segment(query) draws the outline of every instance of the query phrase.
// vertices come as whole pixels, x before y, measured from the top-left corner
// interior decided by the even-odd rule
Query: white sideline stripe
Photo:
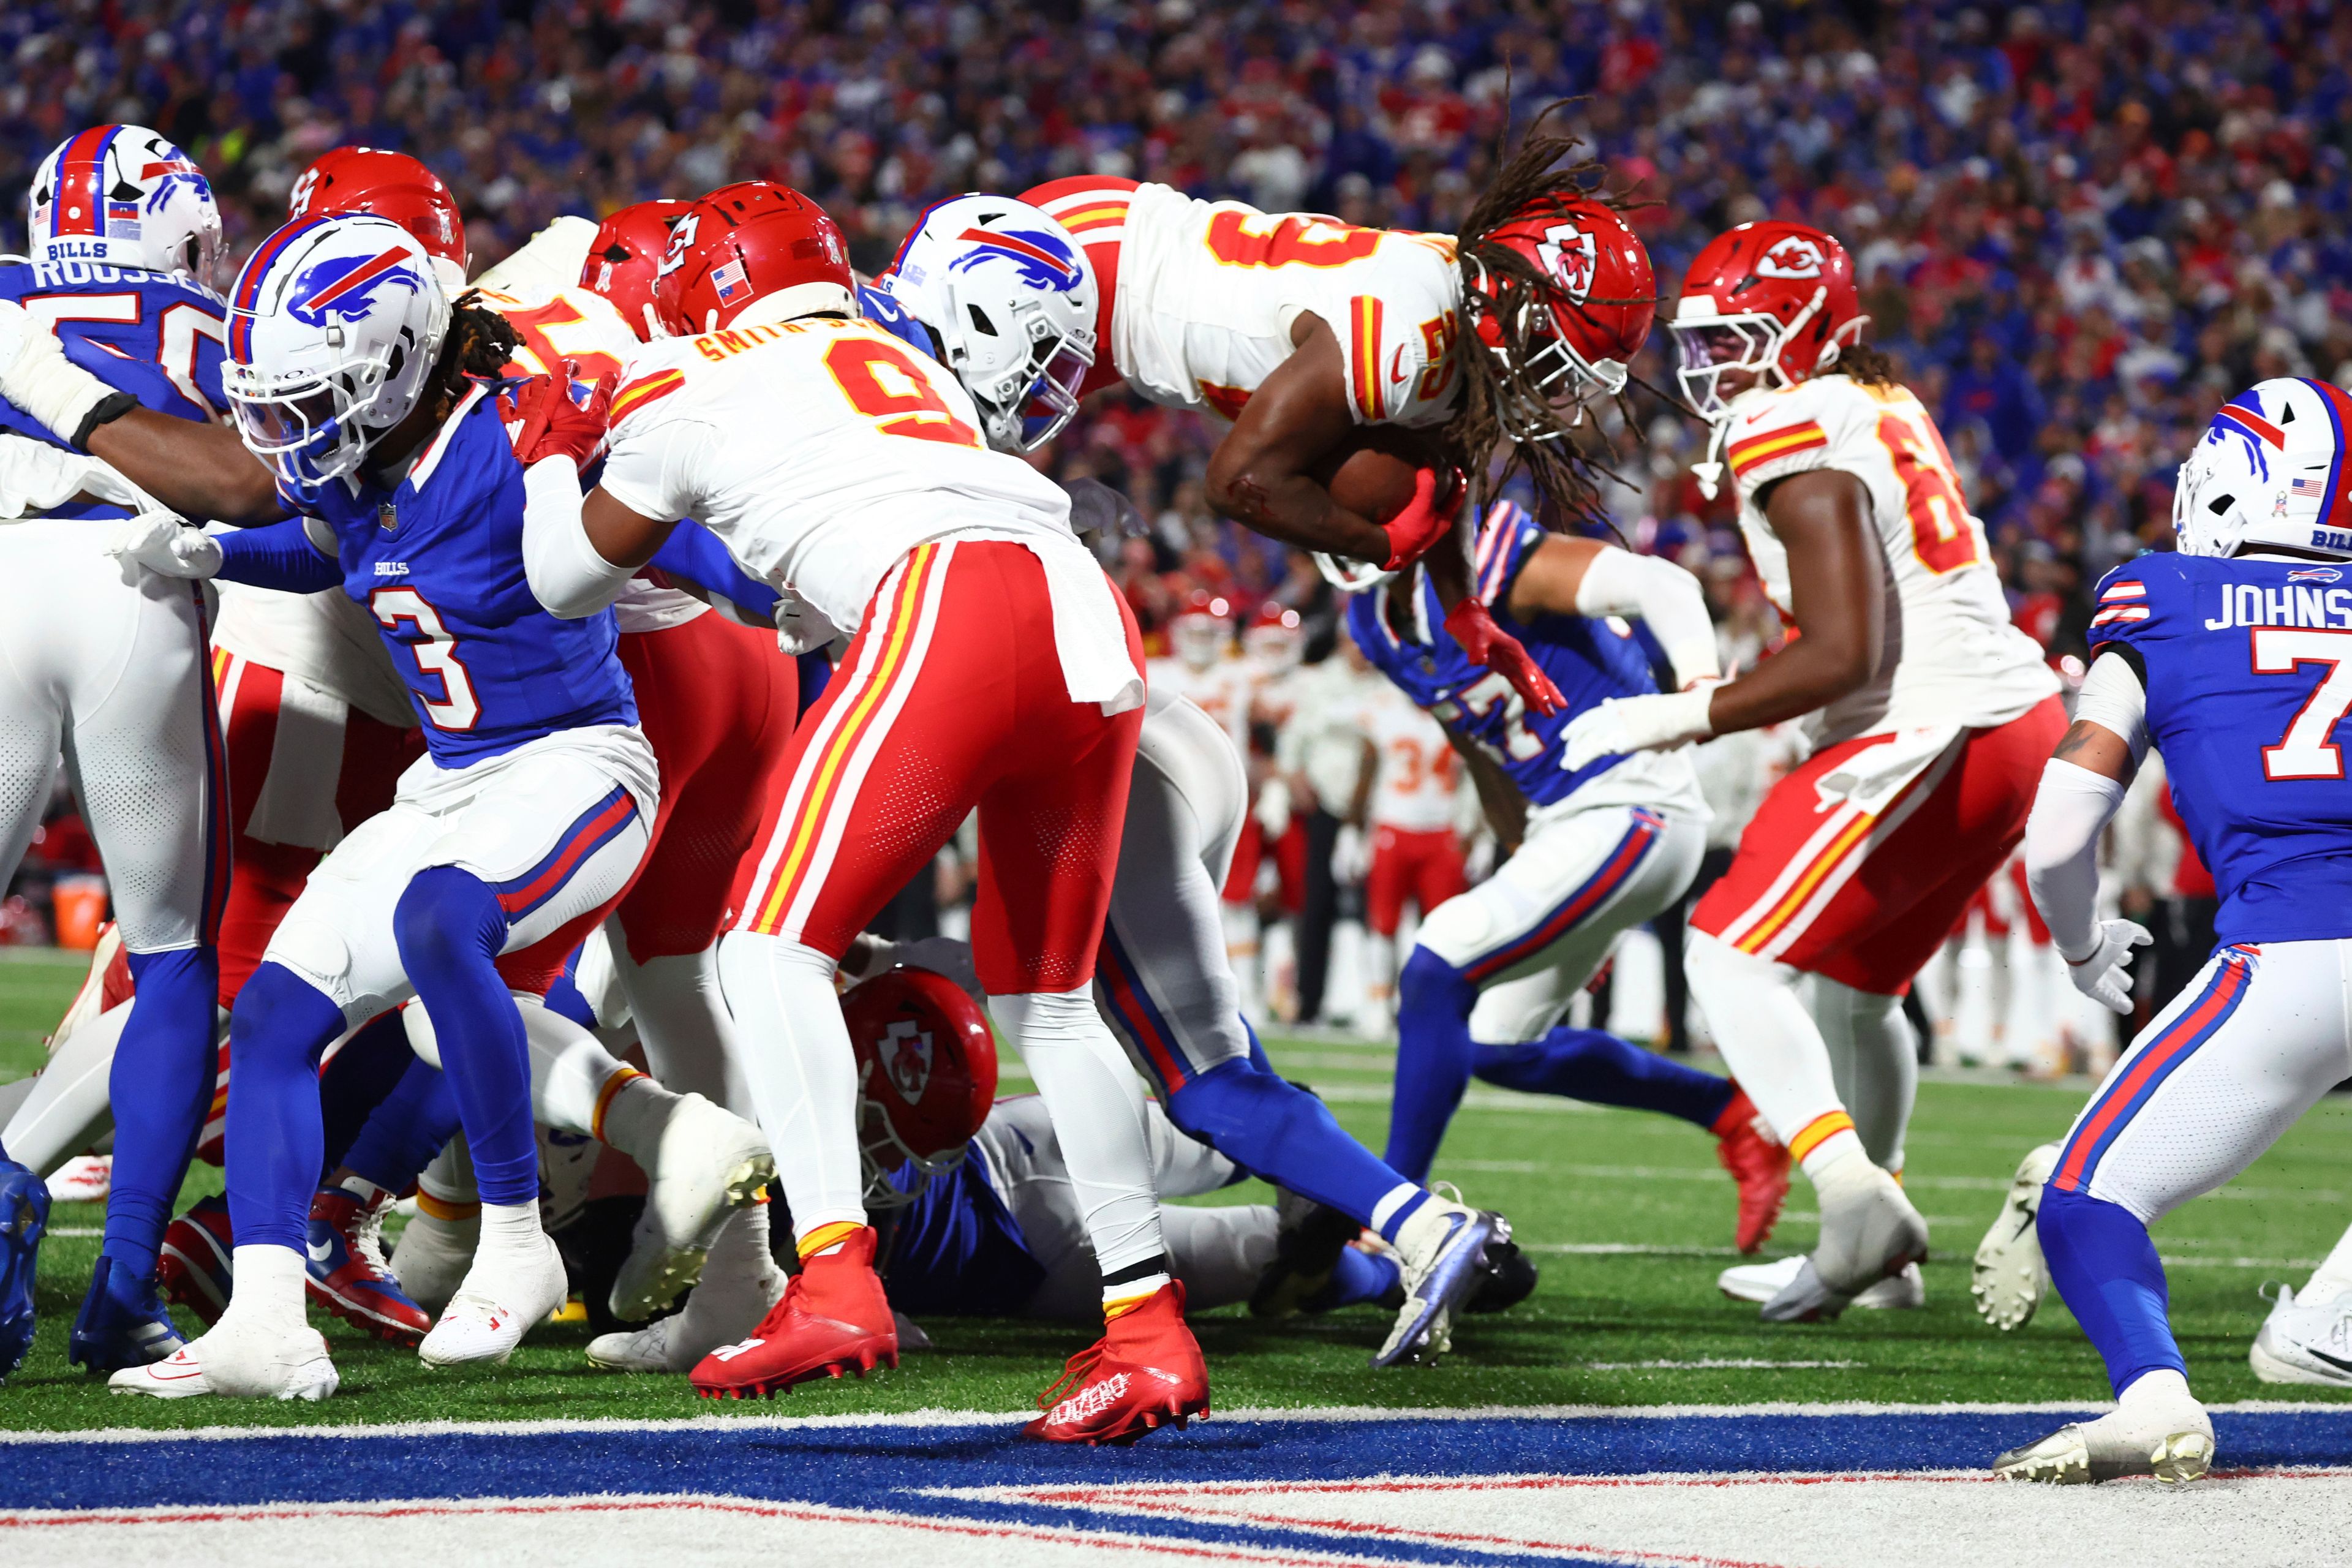
[[[1738,1369],[1747,1370],[1848,1369],[1864,1366],[1865,1363],[1854,1360],[1798,1360],[1781,1361],[1750,1358],[1705,1358],[1686,1360],[1664,1359],[1623,1362],[1588,1362],[1580,1363],[1583,1369],[1598,1371]]]
[[[299,1437],[324,1438],[552,1435],[905,1427],[914,1429],[1013,1425],[1034,1418],[1034,1410],[1005,1412],[931,1408],[906,1413],[798,1416],[705,1415],[667,1419],[602,1418],[494,1422],[436,1421],[202,1427],[187,1429],[100,1428],[79,1431],[0,1431],[0,1447],[98,1443],[129,1444]],[[1420,1408],[1385,1406],[1241,1407],[1217,1414],[1218,1422],[1354,1422],[1538,1420],[1616,1418],[1647,1420],[1769,1416],[1853,1416],[1952,1415],[2095,1414],[2115,1408],[2113,1402],[1948,1402],[1935,1403],[1778,1401],[1737,1405],[1519,1405]],[[2209,1412],[2236,1414],[2352,1414],[2352,1405],[2341,1402],[2252,1400],[2206,1405]]]
[[[63,1238],[94,1238],[102,1237],[104,1234],[103,1226],[50,1226],[45,1232],[45,1237]]]
[[[1686,1246],[1622,1243],[1520,1243],[1523,1251],[1571,1256],[1626,1256],[1675,1258],[1733,1258],[1752,1257],[1727,1247]],[[2160,1262],[2168,1268],[2303,1269],[2318,1268],[2320,1259],[2242,1257],[2209,1257],[2160,1254]],[[1816,1215],[1783,1215],[1783,1220],[1816,1219]],[[1958,1262],[1957,1254],[1937,1260]],[[1777,1261],[1774,1258],[1750,1258],[1765,1262]]]

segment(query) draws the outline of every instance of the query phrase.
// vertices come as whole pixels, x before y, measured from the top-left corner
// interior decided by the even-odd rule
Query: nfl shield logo
[[[750,293],[746,266],[741,258],[738,258],[714,268],[710,274],[710,280],[721,303],[731,303]]]
[[[395,531],[398,525],[398,520],[396,507],[393,501],[387,500],[378,506],[378,519],[379,526],[387,532]]]

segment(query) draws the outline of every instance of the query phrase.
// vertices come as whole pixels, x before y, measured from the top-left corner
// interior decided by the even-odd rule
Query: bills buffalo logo
[[[1592,235],[1572,221],[1549,226],[1537,248],[1540,262],[1572,302],[1580,305],[1586,301],[1597,273],[1597,246]]]
[[[407,252],[395,247],[369,258],[338,257],[320,261],[298,276],[287,302],[288,313],[306,325],[320,326],[331,321],[354,322],[365,319],[375,307],[383,289],[396,286],[416,294],[422,288],[422,278],[410,267]]]
[[[1819,279],[1827,266],[1826,258],[1818,245],[1802,236],[1791,235],[1783,237],[1768,248],[1754,268],[1759,277],[1797,279]]]
[[[2286,580],[2291,583],[2300,582],[2336,583],[2341,580],[2343,574],[2334,567],[2317,567],[2290,571]]]
[[[201,199],[208,190],[200,169],[174,146],[159,140],[149,143],[149,159],[141,166],[141,182],[156,181],[148,193],[145,205],[149,213],[160,212],[177,192],[184,190]],[[306,170],[305,179],[311,177]]]
[[[972,226],[957,236],[959,243],[971,247],[950,263],[949,271],[961,272],[986,264],[1010,261],[1017,269],[1023,282],[1036,289],[1064,292],[1077,287],[1084,275],[1071,248],[1052,235],[1036,231],[1001,230]]]
[[[931,1076],[936,1054],[931,1036],[910,1019],[893,1020],[885,1033],[878,1054],[885,1073],[904,1101],[910,1107],[919,1102]]]

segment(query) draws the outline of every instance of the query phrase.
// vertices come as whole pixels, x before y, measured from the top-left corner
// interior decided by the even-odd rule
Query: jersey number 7
[[[2289,725],[2283,741],[2262,751],[2266,780],[2342,779],[2345,775],[2340,748],[2328,738],[2352,708],[2352,632],[2269,626],[2251,630],[2252,667],[2257,674],[2292,674],[2302,665],[2321,664],[2326,672]]]

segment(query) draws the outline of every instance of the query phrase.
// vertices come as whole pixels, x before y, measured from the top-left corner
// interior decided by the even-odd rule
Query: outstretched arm
[[[231,428],[168,416],[141,405],[90,428],[86,447],[149,495],[184,516],[244,525],[284,516],[272,470],[250,452]]]
[[[675,520],[656,520],[635,511],[601,487],[582,498],[577,469],[571,458],[554,457],[533,465],[525,471],[526,504],[523,547],[527,578],[536,597],[550,613],[563,618],[583,618],[605,608],[616,599],[637,569],[649,562],[675,526]]]
[[[1712,619],[1697,580],[1678,565],[1659,557],[1641,555],[1589,539],[1552,536],[1542,541],[1521,565],[1506,603],[1512,616],[1524,624],[1539,615],[1618,616],[1641,619],[1652,628],[1684,689],[1719,677],[1720,668]]]

